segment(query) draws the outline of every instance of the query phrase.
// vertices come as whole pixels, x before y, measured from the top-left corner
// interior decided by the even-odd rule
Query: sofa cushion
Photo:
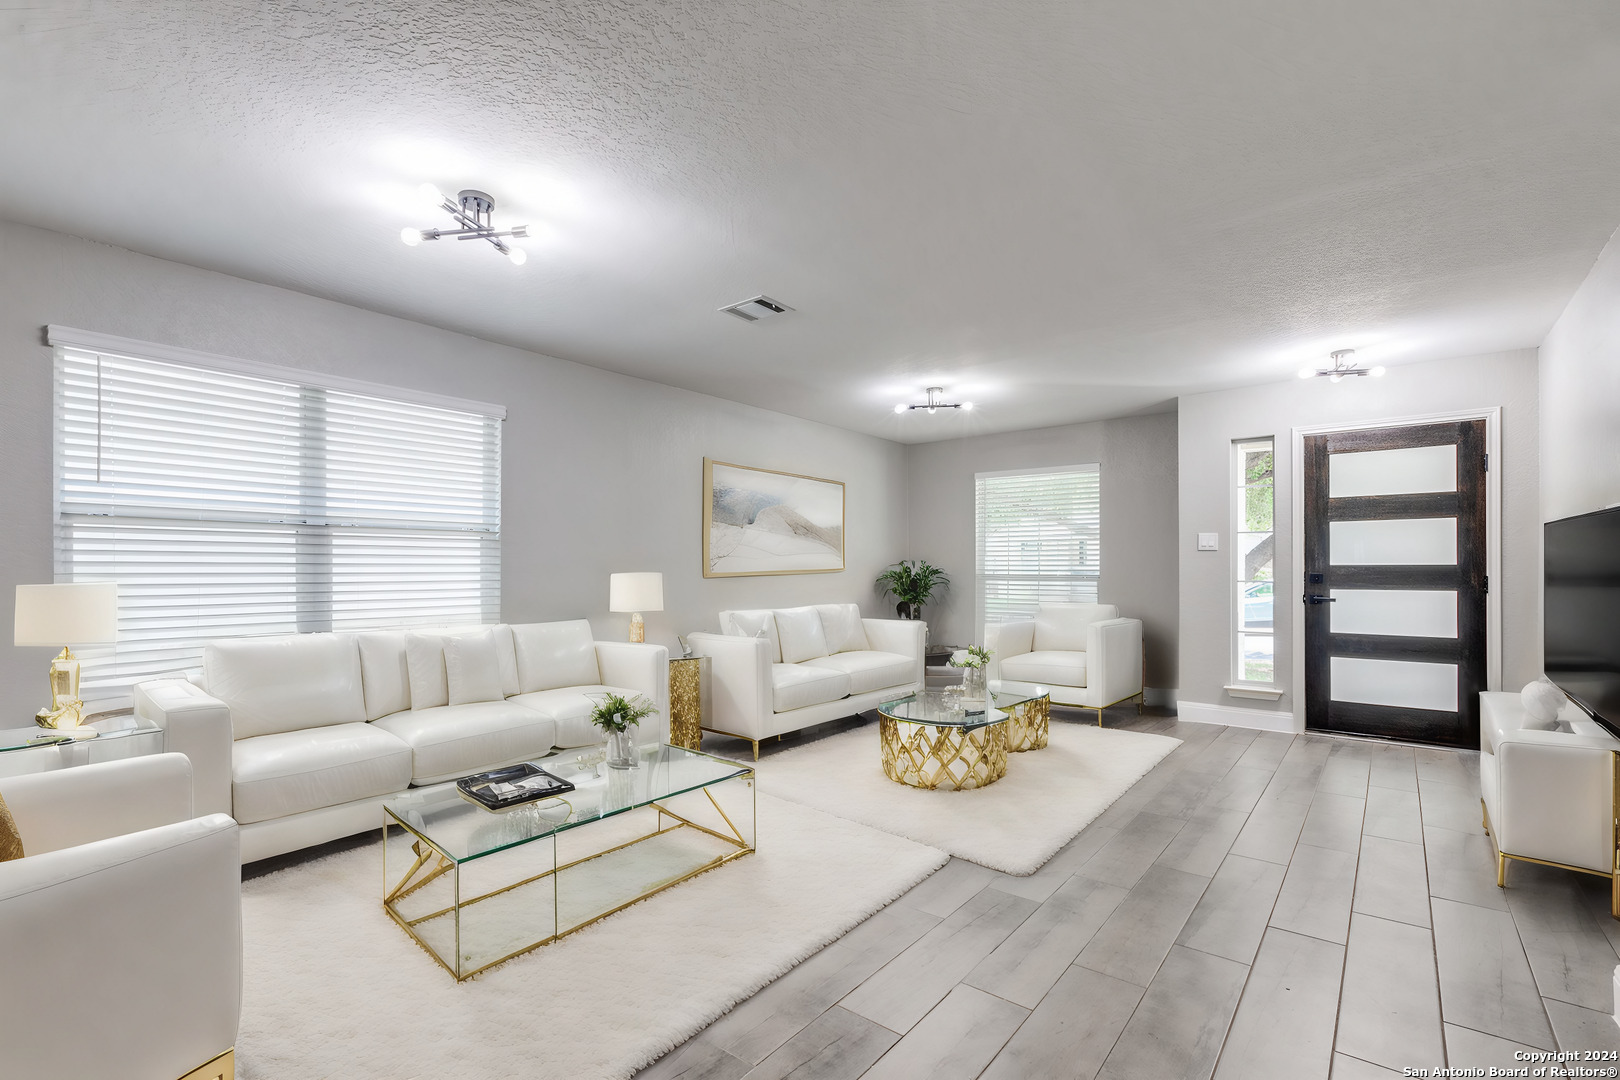
[[[524,694],[562,687],[598,684],[601,678],[592,630],[587,620],[513,625],[511,629],[515,640],[518,674],[518,692]]]
[[[442,632],[414,631],[406,633],[407,668],[410,685],[411,709],[424,709],[440,707],[448,704],[448,684],[444,661],[444,641],[448,635]]]
[[[405,790],[411,781],[411,749],[400,740],[368,723],[349,723],[302,730],[274,733],[237,740],[232,756],[233,815],[242,825]]]
[[[855,603],[830,605],[817,605],[816,609],[821,618],[829,654],[856,651],[864,651],[870,648],[859,608]]]
[[[596,684],[551,689],[517,696],[510,700],[551,719],[555,725],[554,744],[563,749],[597,744],[605,741],[605,734],[591,722],[589,716],[605,693],[616,693],[627,698],[640,696],[635,690]],[[649,729],[658,722],[656,717],[650,717],[642,723]]]
[[[895,653],[871,650],[841,653],[831,656],[806,661],[806,665],[812,665],[842,672],[850,677],[849,693],[855,695],[914,682],[916,675],[916,662],[914,658]]]
[[[773,612],[766,610],[722,611],[720,615],[721,632],[732,636],[755,637],[763,636],[769,641],[768,660],[772,663],[782,663],[782,655],[778,630]]]
[[[358,647],[353,635],[322,633],[218,640],[205,646],[204,667],[207,692],[230,706],[234,739],[241,739],[320,726],[363,722],[367,720]]]
[[[1048,650],[1015,655],[1000,661],[1001,678],[1022,682],[1077,687],[1086,687],[1086,656],[1084,652]]]
[[[451,636],[445,640],[444,651],[448,701],[450,705],[504,700],[501,669],[493,629],[480,632]]]
[[[554,746],[554,725],[551,720],[523,706],[504,700],[453,705],[404,712],[380,719],[373,724],[406,745],[412,754],[411,784],[423,785],[542,756]]]
[[[1084,652],[1087,646],[1087,630],[1091,623],[1119,617],[1117,605],[1082,603],[1041,603],[1036,612],[1033,651],[1065,651]]]
[[[411,707],[409,675],[406,654],[406,636],[404,631],[361,632],[355,635],[360,657],[367,720],[373,720]]]
[[[850,695],[850,677],[843,672],[830,668],[804,665],[774,664],[772,668],[773,712],[780,713],[842,699]]]
[[[501,680],[501,696],[509,697],[520,692],[520,688],[515,649],[515,640],[511,626],[504,624],[498,624],[492,628],[495,640]]]
[[[773,614],[780,644],[782,662],[794,664],[814,658],[828,656],[829,650],[819,611],[813,606],[774,610]]]

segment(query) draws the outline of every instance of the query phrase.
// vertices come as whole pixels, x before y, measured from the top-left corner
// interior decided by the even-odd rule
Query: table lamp
[[[67,646],[115,642],[117,621],[117,583],[92,583],[20,584],[16,586],[14,633],[15,646],[63,646],[50,668],[51,705],[36,715],[37,724],[71,734],[83,724],[83,702],[79,699],[80,663]]]
[[[630,612],[629,641],[638,643],[644,641],[644,630],[643,611],[660,611],[664,610],[662,579],[662,574],[658,572],[632,572],[610,574],[610,611],[617,613]]]

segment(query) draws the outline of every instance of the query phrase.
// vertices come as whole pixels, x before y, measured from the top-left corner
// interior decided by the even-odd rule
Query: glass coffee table
[[[575,761],[569,751],[539,764],[575,785],[576,790],[497,814],[463,798],[453,786],[408,794],[384,803],[384,909],[417,943],[459,981],[581,929],[636,902],[755,850],[755,776],[751,766],[674,746],[642,746],[637,769],[622,770]]]
[[[965,702],[957,709],[944,691],[927,690],[879,705],[880,747],[884,772],[891,780],[917,788],[959,790],[984,787],[1006,776],[1008,753],[1044,747],[1048,740],[1049,699],[1044,691],[1004,690],[992,682],[987,701]]]

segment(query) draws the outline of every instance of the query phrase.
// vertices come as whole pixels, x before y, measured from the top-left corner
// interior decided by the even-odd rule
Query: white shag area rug
[[[992,869],[1019,876],[1032,874],[1181,742],[1169,736],[1052,721],[1049,747],[1010,755],[1006,777],[984,788],[955,791],[915,789],[888,779],[882,769],[876,723],[762,759],[757,766],[762,791],[922,843]]]
[[[381,906],[382,849],[379,843],[250,880],[243,885],[244,998],[236,1074],[244,1080],[455,1080],[498,1076],[515,1080],[616,1080],[630,1076],[944,865],[943,852],[759,792],[756,851],[459,985],[387,917]]]

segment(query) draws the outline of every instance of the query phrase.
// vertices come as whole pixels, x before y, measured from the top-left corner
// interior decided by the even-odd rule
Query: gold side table
[[[710,659],[707,655],[694,657],[672,658],[669,662],[669,697],[670,745],[692,750],[699,750],[704,723],[710,712],[711,688]]]

